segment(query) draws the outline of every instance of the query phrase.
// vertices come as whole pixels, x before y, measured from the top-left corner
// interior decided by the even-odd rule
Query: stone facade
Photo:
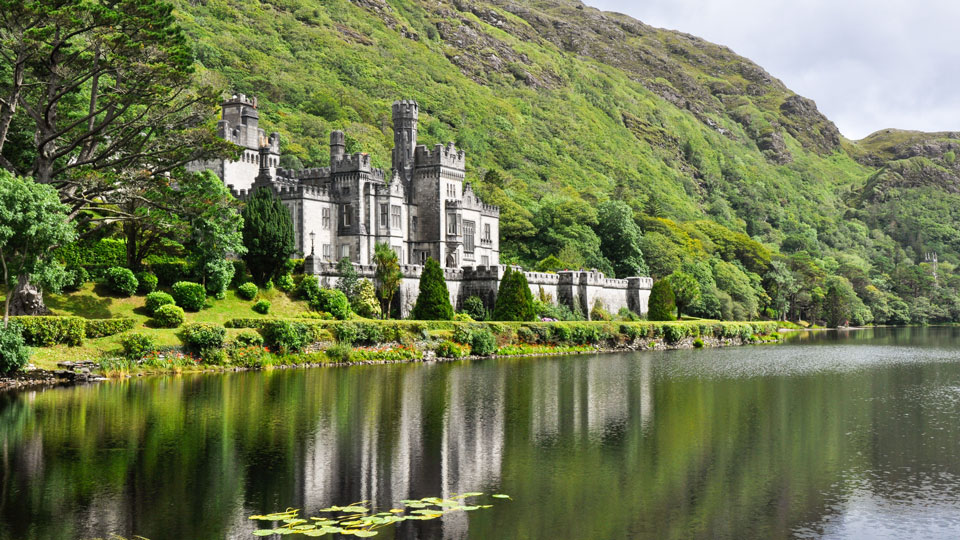
[[[346,154],[344,133],[336,130],[330,134],[330,167],[295,170],[280,169],[279,134],[273,133],[268,136],[258,126],[257,101],[242,95],[225,100],[218,128],[220,136],[244,148],[240,161],[225,160],[190,164],[191,171],[210,169],[220,176],[238,198],[243,199],[262,187],[274,190],[289,209],[294,225],[297,252],[302,256],[313,255],[320,262],[334,262],[346,257],[358,265],[371,264],[375,243],[388,243],[397,253],[402,265],[422,265],[430,256],[447,269],[499,265],[499,208],[483,203],[465,180],[465,154],[450,143],[429,148],[417,144],[419,105],[413,101],[398,101],[392,106],[395,146],[392,153],[392,168],[389,173],[371,166],[370,156],[364,153]]]

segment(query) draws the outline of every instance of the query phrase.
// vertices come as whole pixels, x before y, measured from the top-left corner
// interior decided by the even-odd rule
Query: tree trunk
[[[44,303],[42,290],[29,282],[29,276],[19,276],[17,285],[12,294],[10,300],[10,315],[28,315],[32,316],[41,315],[48,315],[52,312],[46,307]]]
[[[137,224],[131,221],[127,221],[123,225],[126,243],[126,253],[127,267],[136,272],[139,270],[139,262],[137,246],[138,232],[138,228]]]

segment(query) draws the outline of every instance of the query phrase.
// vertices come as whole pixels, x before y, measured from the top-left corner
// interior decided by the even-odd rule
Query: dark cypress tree
[[[261,188],[248,200],[242,212],[243,220],[243,242],[248,251],[244,259],[255,281],[263,285],[284,268],[285,263],[295,251],[294,231],[289,212],[272,189]]]
[[[450,302],[448,289],[445,280],[443,270],[433,258],[428,258],[425,265],[420,280],[418,297],[410,317],[417,320],[453,320],[454,310]]]
[[[648,319],[651,321],[672,321],[677,319],[674,314],[676,311],[676,306],[674,293],[668,279],[663,279],[658,281],[653,285],[649,301]]]
[[[508,267],[501,281],[493,313],[493,320],[502,321],[533,321],[536,317],[533,296],[530,290],[528,282],[523,272],[514,272]]]

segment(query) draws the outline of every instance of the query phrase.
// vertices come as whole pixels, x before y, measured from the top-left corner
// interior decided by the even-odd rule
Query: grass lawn
[[[177,329],[162,329],[148,327],[149,317],[143,306],[145,301],[145,296],[120,297],[111,293],[102,285],[87,283],[77,292],[66,294],[45,294],[46,305],[57,315],[68,315],[96,319],[131,317],[137,321],[133,331],[151,336],[159,347],[169,347],[182,345],[176,335]],[[222,324],[232,318],[298,317],[310,310],[306,302],[292,299],[285,293],[276,289],[268,291],[262,290],[254,300],[245,300],[237,296],[235,290],[230,289],[222,301],[208,296],[207,304],[200,312],[194,313],[187,312],[185,323],[196,322],[210,322]],[[120,350],[120,341],[124,333],[97,339],[86,339],[83,346],[71,347],[64,345],[34,348],[31,362],[44,369],[55,369],[57,362],[68,360],[98,360],[104,353]],[[261,298],[271,302],[270,314],[264,315],[254,312],[252,305]],[[242,330],[228,329],[228,339]]]

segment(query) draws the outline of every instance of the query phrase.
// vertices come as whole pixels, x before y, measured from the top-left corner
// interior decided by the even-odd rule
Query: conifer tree
[[[676,319],[675,315],[676,307],[674,293],[668,279],[662,279],[653,285],[649,301],[648,319],[652,321],[672,321]]]
[[[418,320],[453,320],[454,311],[449,298],[449,293],[445,280],[443,270],[433,258],[428,258],[421,276],[418,297],[411,314],[412,318]]]
[[[288,210],[272,190],[264,188],[257,190],[247,203],[243,210],[243,243],[247,250],[244,259],[255,281],[263,285],[284,268],[284,264],[295,251],[295,246],[293,226]]]
[[[527,280],[523,272],[514,272],[508,267],[501,281],[493,313],[493,320],[502,321],[533,321],[537,317],[532,294]]]

